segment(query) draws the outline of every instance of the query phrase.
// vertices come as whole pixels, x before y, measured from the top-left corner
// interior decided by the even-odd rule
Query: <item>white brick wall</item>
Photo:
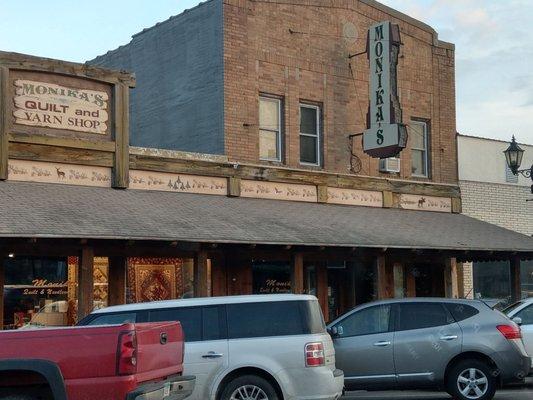
[[[460,181],[460,185],[462,198],[462,209],[464,214],[493,224],[531,236],[533,233],[533,204],[525,200],[533,198],[529,187],[516,185],[466,181]]]
[[[533,203],[526,202],[526,199],[533,198],[529,187],[509,184],[502,184],[482,182],[464,181],[460,181],[463,214],[512,230],[531,236],[533,233]],[[464,294],[472,299],[474,293],[473,286],[473,263],[463,263]]]

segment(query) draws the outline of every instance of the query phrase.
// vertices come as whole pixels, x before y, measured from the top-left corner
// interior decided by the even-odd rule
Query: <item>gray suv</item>
[[[491,309],[479,300],[426,299],[418,298],[380,301],[359,306],[330,323],[327,328],[333,339],[336,352],[336,366],[345,372],[345,387],[349,390],[375,390],[419,388],[433,388],[444,389],[456,399],[465,400],[483,400],[492,399],[497,387],[502,384],[522,381],[529,373],[531,361],[524,348],[519,327],[500,312]]]

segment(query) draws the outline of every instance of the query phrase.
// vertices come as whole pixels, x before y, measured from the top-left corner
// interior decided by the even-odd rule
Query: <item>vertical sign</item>
[[[384,158],[396,156],[405,146],[407,141],[407,131],[405,125],[401,124],[401,111],[399,104],[397,90],[397,66],[400,42],[399,27],[387,21],[376,24],[371,27],[368,33],[367,51],[370,62],[370,92],[369,125],[363,136],[363,148],[366,153],[375,158]]]

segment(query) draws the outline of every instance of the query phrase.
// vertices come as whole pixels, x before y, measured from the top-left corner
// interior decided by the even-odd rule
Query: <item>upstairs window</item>
[[[410,126],[411,156],[411,168],[412,176],[425,177],[429,177],[429,140],[428,123],[421,121],[411,121]]]
[[[300,104],[300,163],[302,164],[319,166],[321,162],[320,147],[320,107],[312,105]]]
[[[276,98],[261,96],[259,102],[259,154],[261,160],[281,162],[281,100]]]

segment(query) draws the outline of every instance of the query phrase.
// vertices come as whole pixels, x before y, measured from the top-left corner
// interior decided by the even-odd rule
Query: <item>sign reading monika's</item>
[[[106,135],[109,117],[108,110],[109,95],[105,92],[85,89],[78,89],[50,83],[18,79],[13,82],[15,86],[14,109],[13,114],[15,118],[15,123],[25,125],[83,132]]]
[[[372,26],[369,31],[368,36],[367,50],[370,63],[370,101],[368,121],[368,128],[363,135],[363,148],[366,153],[375,158],[385,158],[395,156],[406,146],[407,138],[406,126],[401,123],[402,117],[398,98],[397,81],[397,66],[400,44],[400,38],[399,27],[388,22],[382,22]]]

